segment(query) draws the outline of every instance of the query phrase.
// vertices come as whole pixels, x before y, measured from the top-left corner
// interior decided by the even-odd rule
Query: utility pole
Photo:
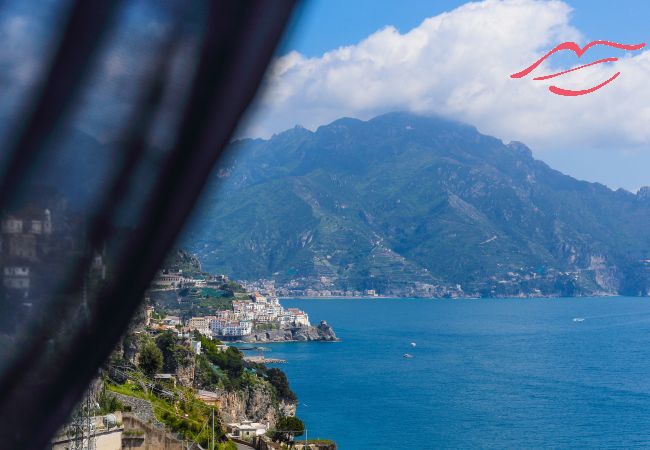
[[[85,394],[84,398],[77,406],[69,424],[67,433],[71,440],[71,448],[77,450],[95,450],[94,424],[93,411],[96,401],[92,389]]]
[[[212,409],[212,450],[214,450],[215,446],[215,436],[214,431],[215,433],[214,422],[214,406]]]

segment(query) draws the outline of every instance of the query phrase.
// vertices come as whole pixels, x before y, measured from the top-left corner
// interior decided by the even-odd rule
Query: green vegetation
[[[182,271],[183,275],[196,276],[201,276],[203,274],[199,260],[191,254],[184,250],[180,249],[175,249],[170,252],[163,265],[164,268],[175,272]]]
[[[237,349],[233,347],[228,347],[225,351],[221,351],[214,353],[206,353],[208,360],[213,364],[217,366],[222,370],[226,372],[230,379],[239,377],[242,375],[244,367],[243,358],[243,354]]]
[[[230,346],[225,351],[218,348],[222,343],[195,332],[193,337],[201,342],[202,350],[201,355],[195,355],[184,340],[180,339],[171,331],[160,332],[155,338],[144,335],[125,337],[125,341],[133,342],[141,349],[138,364],[138,370],[117,376],[106,383],[108,390],[148,400],[152,403],[157,418],[175,432],[179,433],[188,439],[202,440],[206,437],[200,429],[211,412],[211,408],[196,399],[192,389],[171,385],[159,386],[153,382],[153,375],[162,370],[173,374],[180,368],[195,364],[194,386],[214,391],[220,389],[237,390],[258,385],[265,386],[276,400],[295,402],[297,397],[290,389],[286,375],[278,368],[269,369],[263,365],[244,362],[242,351]],[[118,410],[123,407],[115,397],[104,393],[99,404],[103,411]],[[110,363],[122,367],[126,362],[120,361],[117,355],[112,355]]]
[[[259,324],[256,324],[255,328],[255,331],[270,331],[279,329],[279,325],[275,323],[263,323]]]
[[[233,310],[232,302],[232,298],[226,297],[203,297],[198,299],[193,303],[194,309],[198,314],[196,315],[209,315],[215,311],[226,310]]]
[[[205,298],[218,298],[228,296],[232,296],[232,292],[227,290],[218,289],[207,287],[202,287],[204,288],[200,288],[200,295]]]
[[[170,428],[172,432],[180,434],[183,439],[194,440],[206,448],[211,439],[211,427],[206,426],[211,421],[212,408],[196,399],[191,389],[177,388],[173,390],[174,399],[172,400],[163,397],[154,389],[150,392],[143,391],[142,384],[152,386],[150,378],[135,374],[123,384],[115,384],[111,382],[106,382],[107,390],[146,400],[152,404],[156,418]],[[220,440],[226,439],[223,430],[218,428],[216,438]]]
[[[151,377],[160,371],[163,366],[164,361],[162,353],[155,343],[148,341],[144,343],[141,349],[139,357],[139,366],[144,373],[148,376]]]
[[[296,402],[297,398],[294,392],[290,389],[288,380],[285,373],[281,370],[277,368],[269,368],[265,373],[267,380],[274,388],[279,398],[288,402]]]
[[[117,411],[125,411],[125,405],[113,395],[107,393],[105,385],[101,392],[98,400],[99,408],[98,415],[103,415],[113,413]]]
[[[159,334],[155,340],[156,345],[160,350],[164,361],[162,368],[165,373],[173,373],[181,366],[185,366],[193,359],[194,355],[190,348],[181,344],[173,331],[168,330]]]
[[[126,430],[122,432],[123,436],[128,437],[139,437],[144,435],[144,431],[143,430],[135,429],[129,429],[131,430]]]
[[[287,416],[279,419],[274,430],[270,430],[268,434],[271,439],[276,442],[289,443],[293,442],[294,438],[302,435],[305,429],[304,424],[299,418],[291,416]]]
[[[233,441],[229,441],[227,442],[218,443],[215,449],[216,450],[237,450],[237,446]]]
[[[195,372],[195,377],[199,384],[207,389],[212,389],[220,387],[227,389],[236,389],[260,383],[256,376],[245,370],[246,365],[243,359],[243,353],[234,347],[229,347],[224,351],[218,349],[219,341],[214,341],[206,337],[196,333],[194,337],[200,339],[202,350],[202,354],[196,357],[197,365]]]
[[[222,289],[233,294],[238,293],[244,293],[246,292],[244,288],[238,283],[232,280],[229,280],[229,281],[221,286],[221,290]]]
[[[272,387],[277,400],[279,400],[290,403],[293,403],[297,401],[297,396],[291,389],[285,373],[280,368],[269,368],[263,364],[253,363],[247,363],[246,365],[248,369],[254,372],[257,376],[262,378],[268,382]]]
[[[215,311],[224,310],[233,310],[232,300],[241,296],[246,296],[239,290],[244,291],[239,284],[232,282],[211,285],[210,287],[186,287],[178,290],[158,291],[152,291],[151,296],[155,304],[183,317],[202,316],[214,314]],[[178,301],[179,296],[181,301]]]
[[[195,316],[213,315],[216,311],[233,309],[232,300],[237,299],[248,298],[246,291],[240,284],[232,280],[224,281],[224,277],[214,277],[210,274],[202,271],[198,260],[192,255],[184,250],[173,250],[162,267],[173,272],[181,271],[183,275],[196,280],[207,280],[207,286],[198,287],[189,285],[176,289],[155,290],[161,286],[153,286],[149,294],[152,302],[156,307],[156,311],[152,317],[159,320],[166,314],[177,315],[184,319]]]

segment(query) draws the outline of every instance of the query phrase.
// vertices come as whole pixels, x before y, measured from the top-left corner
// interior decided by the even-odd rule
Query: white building
[[[295,308],[288,308],[287,311],[288,318],[288,322],[294,326],[298,327],[303,326],[310,326],[308,315],[303,311],[299,309]]]
[[[253,300],[233,300],[233,311],[217,311],[214,316],[198,317],[191,318],[187,325],[190,330],[196,330],[205,335],[219,338],[224,337],[239,337],[251,334],[255,324],[277,324],[281,327],[299,327],[310,326],[309,317],[304,311],[294,308],[284,309],[276,297],[266,297],[256,293],[251,296]]]
[[[239,337],[251,334],[252,330],[252,323],[245,321],[235,321],[215,320],[211,322],[211,330],[214,337]]]
[[[227,432],[230,437],[242,438],[246,439],[264,435],[268,429],[268,424],[254,422],[247,420],[241,421],[243,422],[229,423],[227,425]]]

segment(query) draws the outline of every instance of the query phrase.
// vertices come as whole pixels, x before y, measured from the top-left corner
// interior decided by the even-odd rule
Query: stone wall
[[[183,442],[164,430],[157,427],[150,423],[143,421],[133,413],[123,413],[123,421],[124,431],[122,441],[122,449],[135,450],[185,450]],[[143,434],[136,434],[139,430]]]
[[[113,395],[126,406],[130,407],[131,409],[130,415],[135,417],[144,423],[150,424],[156,428],[165,430],[165,425],[156,419],[151,403],[146,400],[113,392],[109,392],[108,395]]]

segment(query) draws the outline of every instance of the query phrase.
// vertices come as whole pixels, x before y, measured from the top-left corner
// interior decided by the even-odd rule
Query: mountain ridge
[[[638,194],[572,178],[533,158],[531,150],[519,141],[505,143],[461,122],[397,112],[365,120],[342,118],[311,131],[298,126],[266,139],[248,139],[234,142],[209,185],[183,243],[198,255],[205,267],[243,279],[273,278],[291,294],[308,289],[343,291],[372,289],[387,295],[477,295],[482,296],[627,294],[646,295],[650,286],[645,260],[650,259],[650,234],[643,225],[650,219],[650,203],[642,188]]]

